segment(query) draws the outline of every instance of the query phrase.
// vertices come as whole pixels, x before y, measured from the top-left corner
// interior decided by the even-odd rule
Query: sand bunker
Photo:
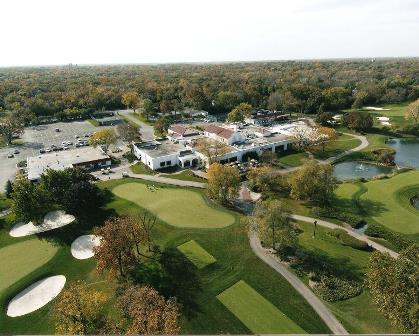
[[[59,275],[46,278],[36,282],[15,296],[10,302],[7,309],[7,316],[14,317],[21,316],[32,312],[42,307],[55,298],[61,291],[65,285],[66,279],[64,275]]]
[[[390,125],[392,124],[387,121],[383,121],[380,123],[384,126],[392,126]]]
[[[90,258],[94,256],[93,248],[100,245],[100,238],[99,236],[91,235],[84,235],[79,237],[75,240],[73,242],[71,245],[71,252],[73,256],[77,259],[86,259]]]
[[[69,224],[75,220],[74,216],[67,214],[66,215],[64,211],[61,210],[57,211],[53,211],[48,213],[44,218],[44,222],[39,225],[35,225],[31,222],[27,223],[28,224],[23,223],[19,223],[14,226],[10,231],[10,235],[13,237],[20,237],[39,233],[62,227]]]
[[[387,108],[375,107],[368,106],[370,107],[365,107],[363,108],[367,110],[380,111],[386,111],[391,110]]]
[[[389,121],[390,120],[389,117],[378,117],[376,118],[380,121]]]

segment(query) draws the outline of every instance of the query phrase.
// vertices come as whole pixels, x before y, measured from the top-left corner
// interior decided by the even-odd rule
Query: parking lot
[[[39,155],[39,149],[51,148],[51,145],[62,146],[62,141],[69,141],[74,144],[68,147],[73,150],[78,139],[74,136],[78,135],[83,141],[88,139],[84,134],[91,134],[103,128],[110,128],[108,127],[96,127],[86,121],[76,121],[74,122],[62,122],[44,125],[34,126],[26,128],[21,140],[23,143],[19,145],[15,145],[3,148],[0,148],[0,192],[4,192],[5,185],[8,179],[14,179],[16,168],[16,164],[30,156],[34,156]],[[20,153],[11,158],[7,157],[9,153],[13,153],[16,148]],[[60,132],[56,132],[56,128],[60,129]]]

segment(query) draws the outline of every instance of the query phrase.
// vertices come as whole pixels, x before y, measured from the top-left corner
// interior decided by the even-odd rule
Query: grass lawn
[[[157,173],[155,172],[146,166],[142,163],[141,162],[137,162],[137,163],[131,166],[130,167],[131,171],[136,174],[153,175],[154,175]]]
[[[138,113],[130,112],[132,113],[128,113],[132,116],[140,121],[141,121],[149,125],[153,126],[155,122],[152,120],[148,120],[141,115],[143,114]]]
[[[4,247],[0,249],[0,272],[1,276],[0,287],[0,293],[7,288],[22,278],[46,263],[55,255],[58,250],[58,247],[46,241],[43,241],[35,238]]]
[[[159,176],[167,178],[169,178],[187,181],[200,182],[205,182],[205,179],[199,177],[193,174],[194,173],[190,170],[185,170],[181,172],[174,174],[160,174]]]
[[[5,195],[1,194],[0,195],[0,211],[10,208],[12,204],[12,200],[5,197]]]
[[[147,184],[131,180],[131,183],[125,183],[115,187],[113,191],[114,194],[135,203],[140,206],[145,208],[167,223],[177,227],[202,228],[222,228],[230,225],[234,223],[234,216],[230,213],[210,206],[202,194],[196,191],[186,189],[160,186],[157,191],[152,191],[147,188]]]
[[[216,259],[204,249],[196,242],[196,241],[192,240],[180,245],[177,248],[196,266],[199,270],[211,264],[216,262]]]
[[[343,134],[339,136],[336,140],[328,141],[325,146],[323,151],[323,145],[316,146],[310,150],[316,159],[321,159],[323,160],[331,157],[336,156],[350,149],[357,147],[361,142],[357,139],[351,136]]]
[[[279,156],[277,159],[280,163],[289,166],[294,167],[301,166],[304,162],[309,157],[308,153],[304,152],[293,152],[295,153],[287,154],[282,155],[284,156]]]
[[[368,190],[360,196],[360,200],[369,202],[366,210],[372,219],[394,231],[406,234],[415,234],[419,233],[419,212],[412,208],[411,210],[405,205],[405,201],[401,200],[402,192],[405,188],[419,185],[419,171],[416,170],[400,174],[388,179],[370,181],[364,185]]]
[[[372,252],[363,251],[347,246],[343,245],[341,241],[329,234],[332,230],[318,226],[316,232],[315,238],[312,238],[313,230],[313,225],[309,223],[298,222],[298,226],[304,231],[299,236],[299,244],[305,249],[315,252],[319,255],[323,255],[325,262],[333,263],[337,269],[343,272],[353,272],[362,278],[365,273],[369,257]],[[398,332],[378,311],[372,302],[368,291],[364,290],[362,294],[356,297],[347,300],[327,303],[329,307],[350,333],[396,333]],[[302,280],[307,282],[307,278]]]
[[[306,332],[256,291],[245,282],[241,280],[221,293],[217,297],[251,332],[256,334],[275,333],[301,334]]]

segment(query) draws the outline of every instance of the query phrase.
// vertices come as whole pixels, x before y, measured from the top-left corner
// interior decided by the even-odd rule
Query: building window
[[[165,167],[166,163],[164,162],[160,162],[160,167]]]
[[[171,161],[166,161],[166,165],[169,166],[171,165]]]
[[[276,153],[283,152],[285,148],[284,149],[284,145],[280,145],[275,147],[275,151]]]

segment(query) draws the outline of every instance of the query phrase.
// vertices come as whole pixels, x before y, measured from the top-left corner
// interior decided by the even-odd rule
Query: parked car
[[[64,146],[63,148],[64,150],[68,150],[70,148],[68,146]]]
[[[79,135],[75,135],[75,138],[79,138]]]
[[[50,148],[46,148],[45,151],[47,153],[51,152],[51,149]]]
[[[58,132],[62,131],[58,128],[55,128],[56,133],[57,132]]]
[[[122,174],[122,177],[129,177],[129,176],[128,172],[124,171]]]
[[[19,154],[21,152],[17,149],[15,149],[13,153],[15,154]]]
[[[40,149],[39,152],[41,154],[43,154],[47,151],[44,149]]]
[[[14,154],[12,153],[10,153],[6,156],[9,158],[13,158],[14,156]]]

